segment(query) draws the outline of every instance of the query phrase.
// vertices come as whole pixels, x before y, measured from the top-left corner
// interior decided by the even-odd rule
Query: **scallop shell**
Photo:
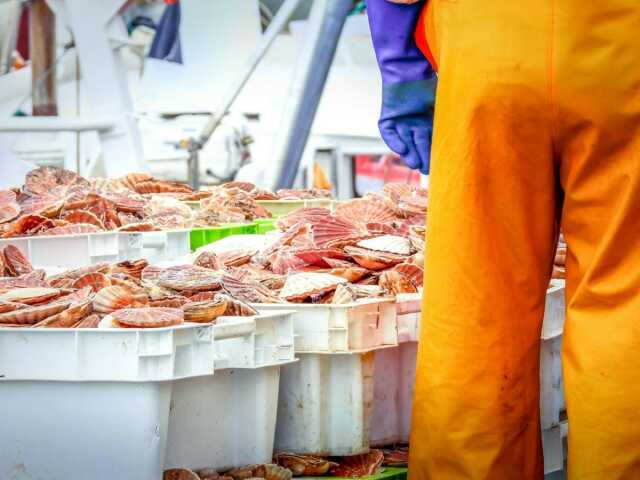
[[[151,175],[144,173],[130,173],[118,179],[118,183],[119,183],[126,188],[130,190],[135,191],[135,186],[142,182],[153,180],[153,178]]]
[[[221,288],[221,274],[206,268],[190,265],[182,265],[168,268],[159,274],[158,284],[163,287],[179,291],[198,291],[215,290]]]
[[[332,304],[346,304],[354,302],[357,300],[357,297],[350,285],[344,284],[338,286],[335,291],[333,297],[331,301]]]
[[[123,232],[142,232],[155,231],[156,227],[150,223],[142,222],[135,223],[131,223],[121,226],[116,230]]]
[[[330,215],[313,224],[312,237],[315,244],[319,247],[329,247],[338,246],[363,237],[365,232],[352,223],[334,215]]]
[[[185,305],[191,302],[191,300],[183,296],[179,295],[174,296],[150,301],[149,304],[150,307],[162,307],[177,308],[181,308]]]
[[[235,267],[243,265],[249,262],[250,260],[257,252],[255,249],[237,249],[228,251],[218,254],[218,259],[224,266],[229,267]]]
[[[388,270],[383,272],[382,272],[379,278],[379,286],[386,292],[394,296],[404,293],[417,293],[417,288],[408,277],[395,270]]]
[[[89,185],[88,181],[71,171],[54,166],[43,166],[32,170],[25,176],[25,189],[34,193],[45,193],[50,191],[55,187],[59,186],[80,185]]]
[[[107,276],[102,273],[96,272],[88,273],[82,276],[73,282],[72,287],[78,289],[85,287],[89,287],[93,292],[97,292],[111,285],[111,280]]]
[[[42,320],[58,313],[64,310],[69,306],[70,302],[55,302],[36,306],[30,306],[23,309],[16,310],[6,313],[0,314],[0,324],[22,324],[20,325],[34,324]]]
[[[80,224],[90,224],[94,225],[100,229],[104,231],[105,227],[103,223],[95,214],[85,210],[71,210],[64,214],[63,219],[71,223]]]
[[[157,307],[144,307],[142,308],[126,308],[113,312],[111,316],[116,325],[131,328],[158,328],[182,324],[184,320],[182,309]]]
[[[359,247],[345,247],[345,252],[351,256],[358,264],[367,269],[376,271],[379,270],[383,270],[399,263],[403,263],[407,260],[407,256],[378,251],[374,251]]]
[[[326,249],[316,248],[310,249],[299,249],[294,252],[297,257],[305,261],[306,263],[322,267],[330,267],[330,264],[327,263],[326,258],[343,260],[349,257],[341,250],[325,248]]]
[[[189,297],[189,300],[194,302],[205,301],[209,301],[213,300],[218,293],[213,291],[207,291],[203,292],[197,293]]]
[[[265,464],[265,474],[263,478],[266,480],[292,480],[292,473],[289,469],[273,464]]]
[[[398,202],[398,208],[401,212],[407,216],[425,216],[427,211],[428,203],[428,198],[425,196],[416,195],[412,194],[413,195],[406,195],[401,197]]]
[[[331,211],[324,208],[299,208],[279,218],[276,223],[276,227],[281,231],[285,231],[297,224],[304,224],[308,223],[315,224],[317,223],[326,217],[331,215]]]
[[[16,202],[11,202],[9,203],[0,205],[0,224],[6,223],[11,221],[18,217],[21,212],[21,206]]]
[[[228,303],[222,299],[217,299],[219,300],[195,302],[189,302],[182,306],[182,310],[184,314],[184,321],[200,323],[207,323],[215,321],[220,316],[224,314]]]
[[[93,309],[99,313],[109,313],[132,305],[135,301],[133,293],[128,289],[124,287],[116,285],[111,285],[100,290],[95,296],[93,300]]]
[[[226,301],[227,307],[224,313],[225,316],[253,316],[258,314],[258,311],[251,306],[246,303],[225,294],[217,294],[213,297],[215,301]]]
[[[200,480],[218,480],[222,477],[221,476],[214,468],[203,468],[195,471],[195,472],[198,476]]]
[[[164,193],[191,193],[192,189],[185,184],[174,182],[153,179],[139,182],[134,185],[136,192],[141,194]]]
[[[396,229],[390,224],[381,223],[377,222],[369,222],[365,225],[367,232],[371,235],[375,235],[394,234]]]
[[[343,278],[349,282],[356,282],[370,273],[370,271],[365,268],[360,267],[353,265],[355,266],[335,268],[332,269],[327,273]]]
[[[341,456],[339,465],[331,468],[331,475],[339,477],[366,477],[378,473],[382,465],[384,457],[381,451],[372,449],[369,453],[357,455],[342,457]]]
[[[33,271],[33,267],[29,261],[16,246],[11,244],[4,247],[2,251],[5,269],[12,276],[18,276],[29,273]]]
[[[50,281],[60,278],[69,278],[75,280],[79,278],[88,273],[98,272],[103,273],[107,273],[110,269],[110,263],[106,262],[100,262],[90,266],[67,270],[57,275],[50,277]]]
[[[374,223],[387,224],[393,222],[396,218],[395,210],[390,206],[386,204],[383,200],[375,197],[365,198],[353,199],[338,205],[335,212],[339,216],[352,222],[369,223]]]
[[[111,273],[123,273],[140,281],[142,272],[148,265],[148,261],[144,259],[140,259],[135,261],[123,261],[116,264],[111,268]]]
[[[69,294],[58,297],[55,302],[67,301],[76,302],[81,302],[92,297],[92,290],[90,286],[86,286],[79,289]]]
[[[224,268],[224,264],[220,260],[213,252],[205,252],[200,253],[194,262],[194,265],[213,270],[220,270]]]
[[[172,469],[164,470],[163,476],[163,480],[200,480],[200,477],[196,473],[189,469],[183,468],[176,468]]]
[[[41,215],[35,214],[28,214],[20,217],[12,223],[10,224],[9,231],[10,235],[15,236],[26,236],[33,235],[45,230],[55,227],[55,223],[50,219]]]
[[[411,255],[411,243],[407,238],[393,235],[384,235],[360,241],[356,245],[359,247],[371,250],[399,255]]]
[[[338,464],[331,462],[325,458],[312,455],[302,455],[287,453],[278,453],[273,457],[277,464],[291,471],[294,476],[307,476],[314,477],[326,475],[330,468]]]
[[[101,318],[99,314],[91,314],[77,323],[73,328],[97,328]]]
[[[34,325],[33,328],[68,328],[73,326],[90,314],[92,310],[92,303],[90,299],[86,299],[78,303],[70,305],[70,307],[63,311],[47,318]]]
[[[296,255],[295,249],[287,248],[283,248],[268,258],[271,263],[271,270],[278,275],[283,275],[299,270],[308,264]]]
[[[12,190],[0,190],[0,206],[9,204],[16,201],[17,197],[16,198],[16,193]]]
[[[100,232],[100,228],[92,224],[84,223],[73,223],[68,225],[51,228],[40,232],[36,235],[41,236],[48,236],[67,235],[80,234]]]
[[[329,292],[335,290],[337,286],[346,282],[346,279],[325,273],[312,273],[306,272],[290,275],[287,279],[284,286],[280,292],[280,297],[292,302],[300,302],[311,296]]]
[[[254,280],[249,280],[241,281],[228,275],[224,275],[222,280],[223,284],[223,289],[233,297],[242,301],[249,303],[279,303],[280,299],[274,295],[267,287]]]
[[[0,301],[23,303],[29,305],[37,304],[52,300],[60,295],[60,290],[55,288],[41,287],[34,287],[30,288],[18,288],[10,290],[7,292],[0,294]]]
[[[4,301],[0,301],[0,314],[10,312],[17,310],[22,309],[27,307],[27,305],[25,304],[14,302]]]
[[[415,287],[419,287],[423,285],[424,270],[419,266],[414,264],[408,263],[400,263],[393,268],[393,270],[398,272],[407,277]]]
[[[142,270],[141,275],[141,280],[153,283],[157,283],[159,279],[160,275],[165,269],[154,265],[149,265]]]

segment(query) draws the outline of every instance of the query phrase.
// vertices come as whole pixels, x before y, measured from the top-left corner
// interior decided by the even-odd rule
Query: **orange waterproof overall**
[[[415,480],[527,480],[543,478],[539,410],[539,347],[545,295],[551,271],[559,222],[567,241],[567,313],[562,355],[569,424],[569,479],[574,480],[640,480],[640,0],[428,0],[416,37],[424,34],[439,74],[432,155],[427,240],[424,318],[419,352],[411,444],[410,479]]]

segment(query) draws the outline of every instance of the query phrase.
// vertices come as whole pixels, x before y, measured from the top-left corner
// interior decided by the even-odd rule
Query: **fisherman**
[[[383,82],[380,133],[390,149],[402,156],[408,166],[426,173],[431,169],[423,327],[419,350],[411,442],[410,478],[414,480],[537,480],[543,477],[539,400],[539,358],[541,325],[559,227],[567,240],[567,309],[562,356],[569,428],[569,480],[640,480],[640,238],[640,2],[636,0],[368,0],[369,23]]]

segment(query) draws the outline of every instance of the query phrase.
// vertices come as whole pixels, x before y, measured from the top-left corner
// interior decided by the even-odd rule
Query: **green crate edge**
[[[276,230],[275,222],[277,221],[277,216],[272,218],[262,219],[255,219],[254,223],[256,227],[256,234],[265,234],[271,231]]]
[[[190,230],[190,246],[192,252],[203,246],[233,235],[252,234],[257,234],[257,226],[254,222],[247,224],[225,224],[218,227],[202,228],[195,228]]]
[[[382,467],[384,468],[383,472],[375,475],[363,477],[358,478],[369,480],[406,480],[407,478],[408,468],[392,467]],[[320,477],[295,477],[298,478],[310,480],[330,479],[335,480],[353,480],[353,478],[345,477],[339,477],[324,476]]]

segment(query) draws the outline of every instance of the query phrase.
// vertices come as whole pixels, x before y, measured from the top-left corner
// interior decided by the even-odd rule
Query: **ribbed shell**
[[[184,317],[184,321],[188,322],[205,323],[213,322],[226,311],[227,303],[224,299],[210,301],[192,302],[187,303],[182,306]]]
[[[44,305],[32,306],[22,309],[0,314],[0,324],[22,324],[20,325],[34,324],[42,320],[58,313],[64,310],[69,306],[70,302],[54,302]]]
[[[17,288],[4,293],[0,295],[0,301],[21,303],[30,305],[45,302],[60,296],[60,290],[55,288],[39,287],[34,287],[32,288]]]
[[[399,255],[411,255],[411,243],[407,238],[393,235],[384,235],[360,241],[356,245],[359,247],[371,250]]]
[[[109,313],[130,306],[135,301],[133,293],[128,289],[121,286],[111,285],[99,291],[95,296],[93,300],[93,307],[96,312],[103,313]]]
[[[336,208],[336,215],[352,222],[369,223],[380,223],[385,224],[393,222],[396,218],[395,210],[390,206],[384,203],[383,200],[377,200],[373,198],[360,198],[354,199],[338,205]]]
[[[219,289],[221,285],[221,274],[209,269],[192,265],[184,265],[169,268],[160,273],[158,280],[159,285],[163,287],[179,291],[202,291]]]
[[[299,302],[313,295],[317,295],[335,290],[337,286],[346,282],[346,279],[325,273],[306,273],[291,274],[287,279],[280,293],[280,297],[288,301]]]
[[[86,274],[75,280],[72,286],[73,288],[80,289],[84,287],[90,287],[93,292],[97,292],[111,285],[111,280],[107,276],[102,273],[98,272],[95,272]]]
[[[127,308],[116,311],[111,314],[112,319],[117,326],[122,326],[130,328],[158,328],[182,324],[184,320],[184,315],[182,309],[157,307],[146,307],[142,308]]]

